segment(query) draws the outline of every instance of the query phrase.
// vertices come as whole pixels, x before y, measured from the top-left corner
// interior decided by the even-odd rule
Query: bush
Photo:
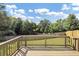
[[[4,35],[8,36],[12,36],[17,34],[13,31],[11,30],[7,30],[9,31],[6,31]]]

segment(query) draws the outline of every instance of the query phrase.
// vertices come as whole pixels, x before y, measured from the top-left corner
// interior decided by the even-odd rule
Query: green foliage
[[[43,21],[42,19],[38,25],[38,31],[41,33],[48,33],[49,31],[49,27],[50,23],[49,20],[44,19]]]
[[[78,29],[79,20],[78,20],[74,14],[69,14],[68,18],[63,21],[64,29],[67,30],[74,30]]]
[[[59,19],[55,22],[51,21],[54,23],[52,23],[48,20],[47,19],[41,20],[39,24],[37,25],[36,23],[30,22],[27,20],[29,19],[23,20],[21,18],[17,18],[9,16],[7,16],[7,14],[5,10],[5,5],[1,4],[0,5],[0,32],[1,36],[3,32],[4,34],[3,35],[16,35],[14,34],[19,35],[26,35],[31,34],[44,33],[49,33],[60,32],[64,31],[73,30],[79,29],[79,21],[74,14],[69,14],[69,16],[67,18],[63,19]]]
[[[17,35],[21,34],[22,30],[21,26],[22,28],[22,21],[19,17],[17,20],[17,22],[15,28],[15,32]]]
[[[50,26],[50,32],[61,32],[70,30],[74,30],[79,29],[79,21],[74,14],[69,14],[69,16],[65,19],[58,19],[54,24],[53,22]]]
[[[6,31],[10,30],[10,23],[11,25],[10,21],[9,16],[8,18],[7,14],[5,10],[5,6],[1,4],[0,7],[0,36],[4,36],[6,32]]]

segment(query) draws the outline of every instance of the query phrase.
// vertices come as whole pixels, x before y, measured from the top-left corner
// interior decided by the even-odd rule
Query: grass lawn
[[[50,39],[47,39],[46,44],[49,45],[66,45],[64,44],[65,42],[65,38],[54,38]],[[41,40],[37,40],[27,41],[27,45],[29,46],[30,45],[45,45],[45,39]],[[68,43],[69,40],[67,40],[67,44],[69,44],[69,41]]]

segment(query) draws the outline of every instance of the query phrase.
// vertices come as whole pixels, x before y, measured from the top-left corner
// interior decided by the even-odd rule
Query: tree
[[[37,30],[37,25],[33,22],[31,22],[32,32],[32,34],[36,34]]]
[[[6,13],[5,8],[5,6],[4,5],[0,5],[0,31],[5,31],[9,29],[10,22],[9,18]]]
[[[10,21],[9,17],[7,15],[5,10],[5,6],[1,4],[0,7],[0,31],[5,31],[9,29]]]
[[[78,22],[79,22],[75,15],[73,14],[69,14],[69,16],[64,20],[63,21],[64,29],[67,30],[73,30],[78,28]]]
[[[42,19],[38,25],[38,31],[42,33],[48,33],[49,31],[49,27],[50,23],[49,20],[44,19],[43,21]]]
[[[17,22],[15,28],[15,32],[17,35],[21,35],[22,33],[22,27],[23,21],[19,18],[17,18]]]

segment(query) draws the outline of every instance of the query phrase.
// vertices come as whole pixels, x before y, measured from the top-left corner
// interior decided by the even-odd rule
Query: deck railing
[[[65,40],[64,44],[65,42],[65,47],[67,45],[66,42],[67,44],[66,39],[70,37],[64,36],[59,36],[45,35],[24,35],[26,36],[22,35],[24,36],[18,36],[14,38],[4,42],[0,43],[0,56],[8,56],[13,55],[16,51],[20,51],[18,50],[23,46],[27,46],[27,41],[34,40],[40,40],[45,39],[44,45],[46,48],[47,44],[46,46],[47,42],[47,39],[51,38],[49,39],[54,38],[64,38]]]
[[[21,40],[21,36],[17,36],[19,37],[16,37],[7,41],[0,43],[0,56],[6,56],[7,54],[7,56],[11,55],[18,49],[19,49],[18,45],[19,41],[20,38]]]

